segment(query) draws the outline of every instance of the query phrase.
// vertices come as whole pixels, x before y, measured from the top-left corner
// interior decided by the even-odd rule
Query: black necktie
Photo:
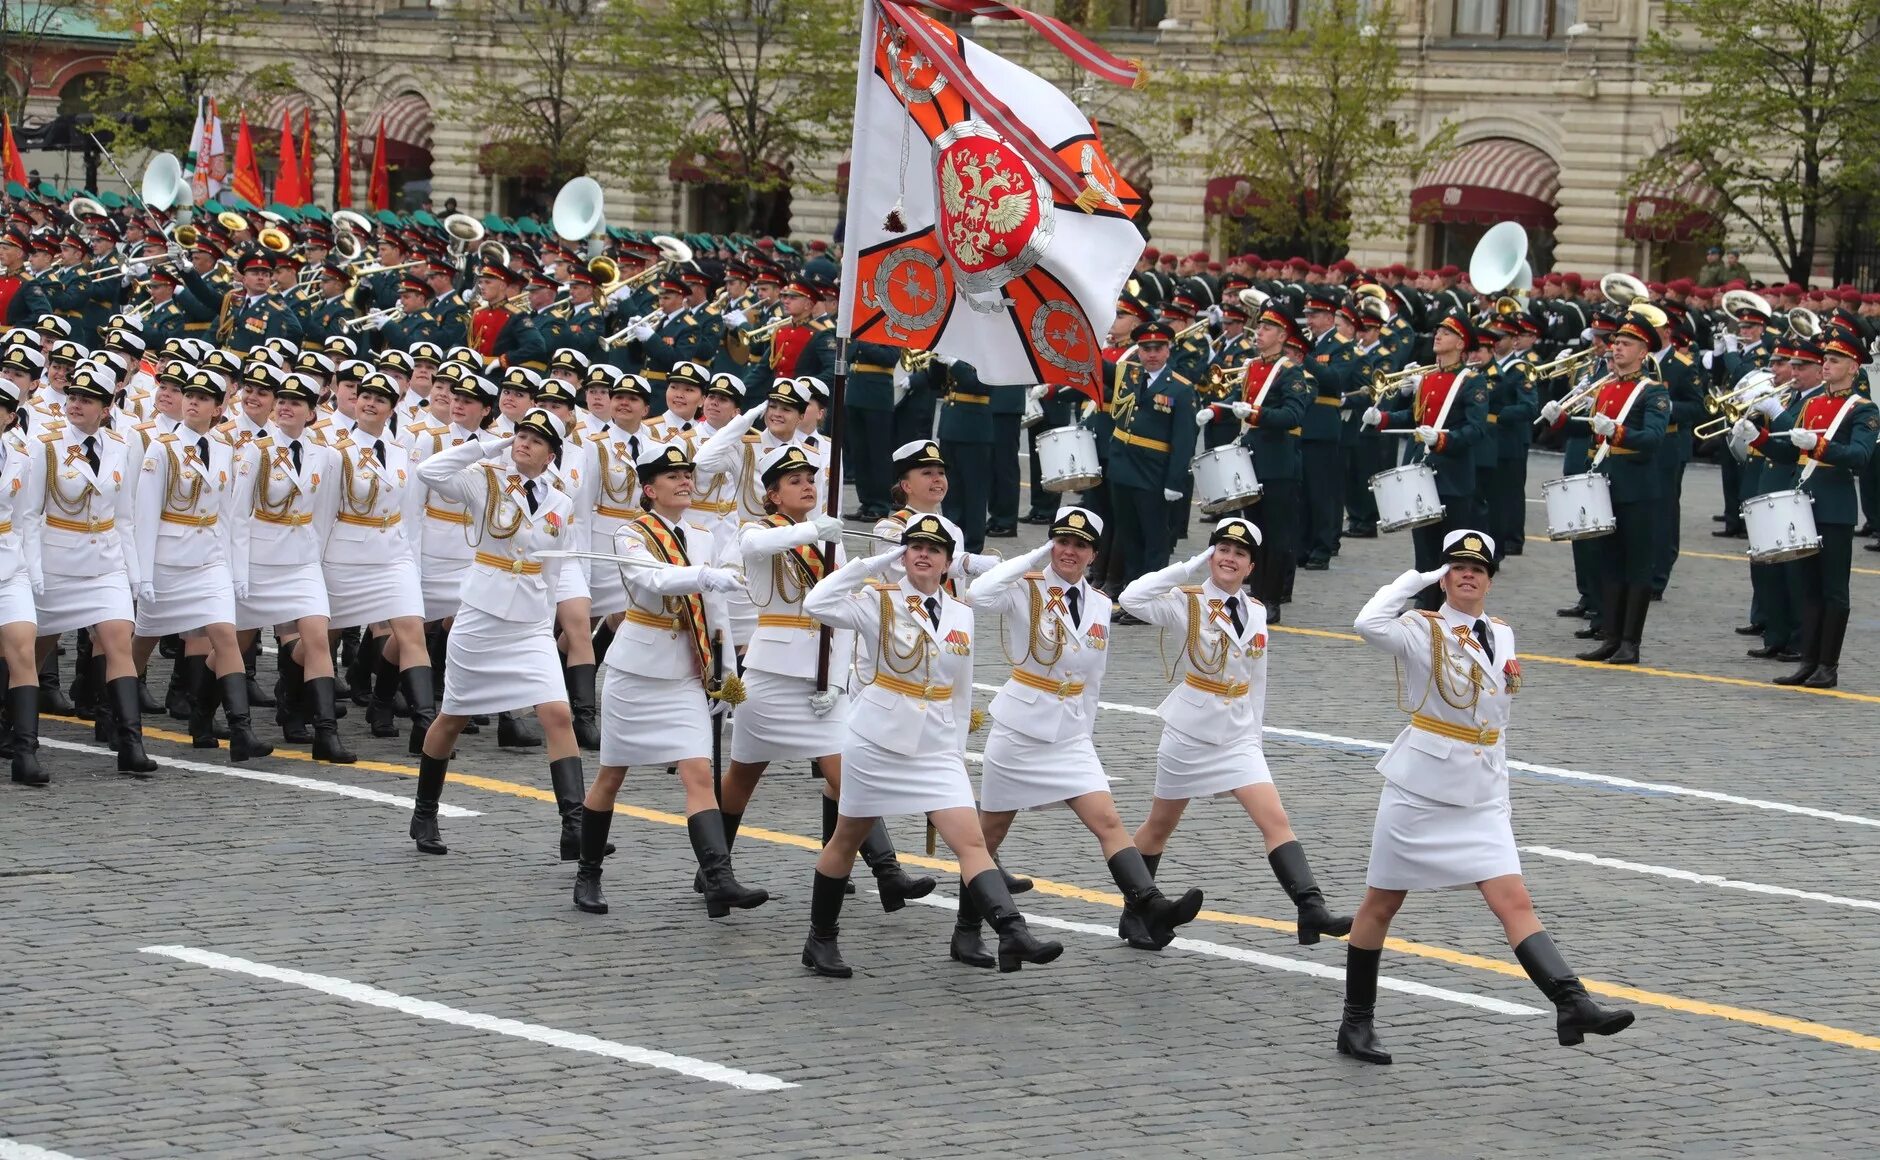
[[[294,469],[297,474],[302,470],[302,447],[299,439],[293,439],[289,445]]]
[[[693,423],[690,421],[684,421],[681,426],[681,431],[690,432],[693,428]]]
[[[1225,604],[1237,639],[1244,633],[1244,624],[1241,616],[1240,607],[1237,596],[1230,596]]]
[[[1492,634],[1488,623],[1483,619],[1478,618],[1474,623],[1474,632],[1478,642],[1492,665],[1494,661],[1494,650]]]
[[[640,453],[640,445],[636,434],[630,434],[628,443],[630,454],[634,463],[636,464]]]
[[[396,410],[393,410],[388,417],[388,429],[393,435],[397,435],[397,428],[398,416]]]
[[[535,480],[525,481],[525,496],[530,513],[534,514],[538,508],[538,501],[535,489]]]
[[[1081,588],[1073,587],[1066,592],[1066,598],[1071,621],[1074,627],[1081,626]]]
[[[386,452],[385,444],[383,439],[375,439],[372,446],[375,457],[378,463],[382,466],[387,465]]]
[[[94,475],[100,470],[101,462],[96,446],[96,436],[87,436],[84,441],[85,458]]]
[[[930,596],[925,599],[924,604],[928,615],[935,628],[939,627],[940,621],[939,602],[936,597]]]
[[[209,458],[208,441],[205,435],[196,440],[196,449],[199,461],[206,466]]]

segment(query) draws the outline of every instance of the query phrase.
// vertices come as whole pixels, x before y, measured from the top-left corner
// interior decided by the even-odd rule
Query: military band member
[[[26,255],[31,243],[28,234],[16,224],[0,229],[0,323],[10,326],[23,326],[53,309],[38,281],[30,277]]]
[[[1735,333],[1724,335],[1724,350],[1715,358],[1705,356],[1715,384],[1726,390],[1734,386],[1746,375],[1753,371],[1770,368],[1778,338],[1768,332],[1769,314],[1750,303],[1737,308]],[[1740,538],[1746,534],[1741,514],[1744,465],[1733,455],[1719,457],[1724,508],[1722,529],[1713,532],[1713,537]]]
[[[214,332],[214,341],[223,348],[242,353],[252,350],[271,338],[282,337],[298,342],[302,339],[301,323],[285,302],[271,291],[273,260],[267,252],[258,250],[244,254],[237,263],[242,286],[224,294]],[[185,276],[191,292],[201,295],[207,288],[199,277]]]
[[[316,345],[333,336],[344,336],[348,334],[342,323],[354,314],[344,298],[352,285],[352,276],[348,267],[336,261],[329,261],[319,267],[317,279],[318,295],[308,299],[300,313],[302,343]]]
[[[1298,942],[1314,945],[1322,934],[1344,935],[1352,920],[1330,913],[1275,788],[1263,751],[1268,633],[1263,606],[1243,593],[1259,543],[1259,529],[1243,518],[1229,518],[1214,526],[1208,551],[1139,579],[1122,592],[1119,603],[1145,621],[1186,635],[1174,672],[1179,681],[1157,711],[1165,723],[1157,754],[1156,786],[1150,814],[1134,836],[1152,875],[1191,797],[1232,794],[1261,830],[1271,870],[1298,910]],[[1127,916],[1118,933],[1139,948],[1158,949],[1167,942]]]
[[[1302,569],[1324,570],[1338,550],[1344,487],[1341,408],[1346,394],[1357,385],[1353,343],[1335,324],[1340,303],[1322,291],[1308,297],[1304,314],[1310,342],[1307,358],[1317,393],[1301,424],[1300,445],[1302,493],[1305,517],[1304,533],[1298,550]]]
[[[547,351],[535,324],[525,308],[512,309],[510,299],[521,292],[528,278],[519,271],[489,262],[478,271],[477,292],[487,303],[471,315],[469,344],[480,354],[501,368],[521,366],[534,370],[547,367]]]
[[[1660,530],[1655,540],[1651,584],[1653,599],[1662,599],[1679,552],[1681,539],[1681,501],[1683,474],[1694,453],[1692,430],[1705,416],[1705,371],[1691,352],[1694,320],[1681,304],[1666,299],[1666,346],[1656,354],[1657,375],[1666,389],[1670,402],[1665,439],[1654,457],[1662,476],[1660,499]]]
[[[558,420],[540,409],[528,412],[495,450],[508,453],[502,461],[488,459],[482,443],[470,441],[428,458],[417,470],[423,485],[468,509],[477,548],[450,636],[442,703],[424,736],[410,835],[422,854],[445,854],[435,818],[449,759],[470,716],[505,712],[532,705],[545,735],[551,782],[561,819],[560,856],[566,862],[580,856],[584,780],[565,687],[553,639],[545,629],[551,622],[561,559],[537,559],[537,552],[567,548],[575,504],[546,474],[565,435]]]
[[[45,594],[46,579],[42,564],[40,519],[43,511],[45,475],[14,420],[23,407],[18,387],[11,380],[0,380],[0,653],[6,664],[5,711],[12,746],[11,779],[17,783],[41,787],[51,780],[38,761],[39,682],[35,599]],[[36,439],[60,440],[56,431]]]
[[[1063,952],[1061,944],[1032,936],[985,844],[963,752],[972,714],[973,612],[942,588],[959,543],[942,518],[923,514],[909,524],[900,548],[847,564],[819,582],[804,601],[805,612],[823,624],[857,633],[856,670],[861,679],[842,753],[843,778],[838,822],[815,867],[808,938],[800,961],[821,976],[848,978],[852,973],[837,944],[839,914],[854,858],[882,816],[924,812],[959,860],[963,887],[975,908],[999,933],[998,965],[1001,972],[1053,961]],[[887,578],[898,569],[899,582]]]
[[[251,726],[245,670],[235,631],[236,599],[247,595],[249,581],[248,528],[242,516],[252,482],[252,469],[214,429],[221,412],[226,387],[218,372],[197,368],[183,386],[182,424],[173,432],[158,435],[144,452],[136,485],[136,558],[144,567],[138,578],[134,651],[140,670],[162,635],[191,634],[182,662],[194,707],[189,724],[194,748],[218,748],[212,720],[219,697],[228,722],[230,759],[237,762],[269,755],[273,747],[258,739]],[[205,639],[208,652],[190,651]]]
[[[993,721],[982,761],[981,822],[989,853],[995,857],[1018,811],[1066,804],[1096,837],[1112,876],[1123,895],[1129,920],[1159,947],[1173,939],[1175,928],[1194,919],[1204,898],[1193,888],[1176,901],[1165,897],[1154,883],[1154,860],[1139,851],[1119,817],[1092,740],[1107,656],[1111,601],[1086,581],[1102,530],[1101,518],[1085,509],[1067,506],[1056,514],[1049,541],[1036,550],[995,567],[974,581],[969,592],[975,610],[999,613],[1005,656],[1018,658],[988,710]],[[955,960],[980,968],[995,965],[980,940],[980,917],[970,896],[962,893],[950,953]]]
[[[656,313],[627,327],[629,342],[615,350],[617,367],[645,377],[654,390],[654,408],[663,411],[667,406],[664,396],[667,378],[678,364],[694,360],[701,349],[697,325],[689,320],[685,306],[687,291],[682,278],[668,275],[657,283]]]
[[[1490,400],[1489,420],[1495,431],[1483,446],[1485,456],[1492,449],[1494,463],[1480,497],[1488,503],[1488,532],[1504,555],[1523,554],[1528,456],[1539,405],[1531,373],[1533,364],[1520,347],[1520,326],[1528,320],[1523,316],[1497,316],[1488,328],[1494,337],[1494,364],[1497,371]],[[1484,481],[1478,471],[1478,486]]]
[[[1522,678],[1512,629],[1484,610],[1496,568],[1493,540],[1480,532],[1459,528],[1446,536],[1437,569],[1406,572],[1377,592],[1356,617],[1355,628],[1367,643],[1391,655],[1399,666],[1399,706],[1413,715],[1377,767],[1386,779],[1373,832],[1366,895],[1350,925],[1345,1002],[1337,1042],[1339,1052],[1369,1063],[1392,1063],[1373,1027],[1379,962],[1390,924],[1410,891],[1475,885],[1498,919],[1528,976],[1558,1008],[1557,1033],[1561,1045],[1579,1044],[1587,1033],[1611,1036],[1634,1022],[1631,1010],[1600,1008],[1573,974],[1533,910],[1512,832],[1505,735]],[[1404,611],[1411,600],[1430,584],[1438,585],[1446,598],[1438,610]]]
[[[581,826],[574,904],[593,914],[608,910],[599,885],[615,800],[629,767],[675,768],[683,791],[688,833],[697,860],[708,916],[723,917],[733,909],[753,909],[768,900],[768,893],[738,883],[730,856],[729,826],[713,794],[711,717],[725,705],[721,675],[728,670],[722,628],[725,614],[719,598],[744,586],[736,572],[710,563],[713,547],[707,534],[686,522],[695,465],[683,444],[648,443],[636,464],[644,511],[621,527],[614,539],[628,593],[628,608],[603,661],[608,671],[603,686],[601,766],[586,799]]]
[[[1164,322],[1145,322],[1132,335],[1140,361],[1115,364],[1108,411],[1111,425],[1105,475],[1114,530],[1113,549],[1120,557],[1121,570],[1111,569],[1126,584],[1165,565],[1170,551],[1169,531],[1173,509],[1190,485],[1189,466],[1194,447],[1196,402],[1192,383],[1169,366],[1170,348],[1175,332]],[[1133,623],[1132,615],[1126,608],[1116,623]]]
[[[872,343],[852,343],[849,349],[849,371],[845,386],[847,471],[857,487],[858,506],[847,518],[871,521],[885,517],[893,509],[888,494],[891,484],[891,450],[896,444],[894,433],[894,412],[896,404],[895,373],[902,352],[898,348]]]

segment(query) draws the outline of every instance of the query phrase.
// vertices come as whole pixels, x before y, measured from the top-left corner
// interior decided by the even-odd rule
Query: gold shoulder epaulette
[[[1044,578],[1044,573],[1041,569],[1036,571],[1029,571],[1023,574],[1023,579],[1030,580],[1038,580]]]
[[[1487,618],[1493,623],[1499,625],[1506,626],[1506,621],[1498,617],[1491,616]]]
[[[762,434],[757,432],[747,432],[743,437],[742,442],[749,444],[758,444],[762,442]]]
[[[125,436],[118,430],[111,428],[106,428],[104,432],[106,436],[120,443],[125,442]]]
[[[225,433],[233,430],[236,424],[234,420],[230,419],[219,424],[215,428],[216,431]]]
[[[156,441],[164,443],[177,442],[177,437],[174,432],[167,432],[156,436]]]
[[[1416,612],[1424,618],[1434,621],[1438,621],[1442,618],[1439,613],[1434,611],[1418,609]]]
[[[1198,595],[1204,591],[1204,586],[1200,585],[1181,585],[1178,589],[1185,593]]]
[[[49,444],[57,441],[62,437],[59,432],[55,431],[40,435],[41,441]]]
[[[1170,377],[1181,384],[1192,386],[1192,381],[1179,373],[1171,372]]]

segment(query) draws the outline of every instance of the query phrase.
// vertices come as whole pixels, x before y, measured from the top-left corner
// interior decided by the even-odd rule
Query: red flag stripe
[[[1140,83],[1143,73],[1140,61],[1117,58],[1062,21],[994,0],[910,0],[915,4],[964,15],[981,16],[1001,20],[1023,20],[1074,63],[1102,79],[1127,87]]]

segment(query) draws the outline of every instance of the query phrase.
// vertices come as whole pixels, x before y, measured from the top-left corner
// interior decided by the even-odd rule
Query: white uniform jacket
[[[617,426],[610,426],[608,431],[589,442],[596,454],[593,535],[593,542],[607,544],[622,523],[641,514],[637,465],[638,452],[657,441],[644,426],[632,433]]]
[[[422,556],[441,560],[470,559],[474,554],[470,515],[466,508],[431,488],[424,487],[418,537]],[[426,430],[412,439],[410,455],[421,477],[423,464],[433,457],[453,448],[475,443],[482,448],[479,459],[501,454],[501,439],[486,432],[469,430],[453,424],[447,431]]]
[[[762,523],[747,523],[739,531],[738,544],[752,604],[756,607],[756,626],[745,654],[745,668],[811,680],[818,674],[822,625],[804,610],[804,600],[816,582],[803,554],[820,560],[820,547],[813,523],[790,523],[784,516],[765,516]],[[844,629],[832,632],[830,676],[832,687],[841,687],[854,646],[853,634]],[[836,544],[836,565],[846,562],[843,547]]]
[[[8,431],[0,440],[5,462],[0,462],[0,583],[9,582],[18,574],[24,573],[34,594],[43,593],[45,582],[42,566],[41,515],[43,500],[44,473],[25,441],[17,432]]]
[[[43,572],[53,578],[90,579],[122,571],[132,587],[145,577],[148,561],[137,554],[135,480],[143,451],[140,440],[134,450],[119,431],[100,427],[95,436],[100,465],[93,473],[84,453],[85,434],[72,425],[26,440],[41,487],[43,502],[40,536]]]
[[[1520,679],[1512,629],[1486,616],[1495,643],[1492,664],[1473,631],[1474,619],[1445,604],[1438,613],[1404,609],[1424,585],[1420,575],[1412,569],[1378,591],[1358,614],[1354,626],[1365,641],[1393,656],[1399,665],[1399,706],[1413,715],[1376,766],[1386,779],[1406,791],[1437,801],[1466,807],[1507,798],[1506,733]]]
[[[1208,576],[1205,561],[1184,561],[1139,578],[1124,589],[1119,598],[1124,610],[1180,636],[1173,646],[1180,649],[1173,671],[1175,686],[1157,709],[1166,726],[1205,744],[1222,744],[1237,737],[1263,737],[1268,635],[1264,606],[1244,593],[1238,594],[1242,628],[1237,635],[1225,603],[1232,594],[1220,590]]]
[[[546,471],[535,480],[536,511],[528,511],[525,479],[509,462],[486,459],[481,443],[468,442],[427,459],[418,469],[420,479],[430,490],[466,507],[470,516],[474,558],[464,580],[463,601],[499,619],[522,623],[548,622],[553,617],[555,592],[563,559],[537,559],[537,551],[570,549],[572,543],[573,501],[556,487]],[[497,444],[498,452],[506,452],[512,439]]]
[[[137,559],[146,565],[142,581],[154,580],[154,565],[193,569],[219,563],[227,565],[237,595],[245,593],[248,579],[248,522],[245,518],[253,467],[245,460],[238,460],[231,445],[213,432],[196,437],[186,428],[156,437],[144,454],[137,487],[135,529]],[[206,439],[207,461],[199,457],[198,439]]]
[[[764,509],[763,487],[756,465],[767,453],[789,444],[779,440],[767,429],[752,430],[763,413],[762,407],[740,414],[723,429],[715,432],[698,448],[696,460],[699,477],[723,477],[722,496],[735,504],[735,517],[742,521],[763,521],[768,514]],[[805,454],[817,464],[819,485],[823,474],[820,456],[806,447]]]
[[[972,582],[968,595],[976,612],[998,614],[1005,658],[1012,663],[1011,674],[991,703],[990,714],[998,723],[1027,737],[1048,743],[1066,741],[1093,733],[1106,659],[1112,602],[1086,582],[1071,585],[1049,568],[1050,545],[1002,563]],[[1073,588],[1080,592],[1080,623],[1072,623],[1066,593]]]
[[[648,545],[651,534],[638,522],[626,522],[614,535],[614,551],[625,558],[619,565],[629,602],[605,660],[610,667],[649,678],[671,680],[708,678],[710,673],[701,673],[697,646],[680,613],[686,596],[698,595],[702,602],[709,639],[715,641],[720,634],[729,637],[729,615],[721,594],[701,593],[700,572],[711,564],[712,534],[682,521],[676,525],[655,513],[643,513],[643,519],[657,520],[684,547],[684,563],[670,563]]]
[[[253,480],[248,531],[251,561],[272,566],[303,566],[321,564],[337,513],[342,474],[340,453],[304,437],[292,441],[277,432],[254,439],[244,450]],[[295,470],[292,443],[300,443],[301,467]]]
[[[416,567],[416,525],[422,492],[405,449],[386,432],[382,439],[386,451],[381,462],[366,432],[354,429],[349,436],[339,436],[330,447],[337,457],[334,499],[336,510],[323,552],[326,562],[349,565],[373,564],[408,555]]]
[[[885,750],[907,756],[949,751],[962,753],[971,723],[973,614],[969,606],[939,591],[940,623],[936,627],[924,611],[925,596],[903,578],[895,584],[880,579],[881,557],[852,561],[821,581],[805,600],[805,610],[819,621],[857,633],[855,664],[860,681],[848,722],[851,733]]]

